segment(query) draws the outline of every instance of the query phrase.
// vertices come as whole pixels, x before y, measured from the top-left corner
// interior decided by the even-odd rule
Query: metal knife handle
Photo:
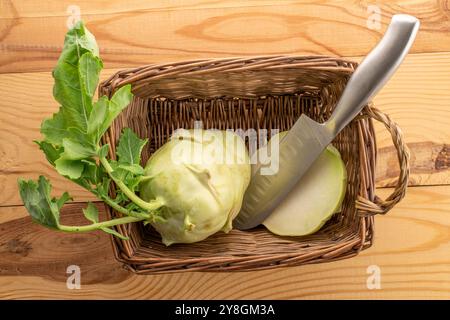
[[[385,34],[382,39],[378,44],[366,57],[353,74],[348,82],[342,95],[336,106],[334,112],[325,124],[332,133],[336,135],[360,112],[374,94],[378,92],[389,79],[401,63],[408,52],[416,36],[420,24],[418,19],[412,16],[403,14],[393,16],[390,24]]]

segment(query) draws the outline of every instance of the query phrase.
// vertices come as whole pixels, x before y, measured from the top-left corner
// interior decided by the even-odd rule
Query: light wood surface
[[[128,273],[114,260],[109,238],[100,232],[81,235],[63,234],[32,224],[23,207],[0,208],[0,298],[99,298],[166,299],[170,298],[189,299],[285,299],[384,298],[450,298],[450,186],[410,188],[405,200],[387,215],[376,219],[376,237],[374,246],[353,258],[336,262],[245,273],[191,273],[145,276],[139,276]],[[81,290],[69,290],[66,286],[66,268],[70,265],[79,265],[81,270]],[[381,273],[381,289],[368,290],[366,283],[368,277],[367,268],[372,265],[379,266]],[[64,217],[67,223],[81,223],[80,205],[72,205],[65,210]],[[383,189],[379,195],[386,196],[391,189]]]
[[[302,298],[306,299],[331,298],[427,298],[450,299],[450,10],[447,1],[408,0],[377,3],[381,11],[380,29],[368,29],[367,24],[370,2],[261,0],[249,1],[203,1],[199,0],[149,1],[140,0],[62,1],[0,0],[0,193],[0,298],[135,298],[139,299],[202,298]],[[272,54],[321,54],[345,56],[357,61],[373,47],[384,31],[393,13],[401,12],[415,15],[421,19],[421,30],[410,54],[386,87],[375,97],[374,104],[399,124],[411,151],[411,184],[406,197],[397,207],[386,215],[375,217],[375,245],[356,257],[331,263],[244,273],[191,273],[151,276],[136,276],[126,271],[114,259],[109,238],[101,232],[77,235],[54,232],[32,223],[18,197],[16,181],[18,177],[36,178],[40,173],[50,176],[57,194],[68,189],[79,203],[70,204],[64,211],[64,222],[80,223],[80,209],[91,196],[54,173],[32,140],[40,138],[39,123],[58,109],[52,97],[51,71],[62,47],[69,5],[78,5],[83,19],[97,37],[106,68],[102,74],[102,79],[123,67],[151,63],[213,57]],[[398,170],[395,153],[386,130],[377,124],[376,129],[379,151],[377,170],[377,187],[394,186]],[[82,271],[81,290],[69,290],[66,286],[66,268],[70,265],[79,265]],[[370,265],[379,266],[381,271],[381,290],[369,290],[366,285]],[[388,196],[390,188],[376,190],[381,197]]]
[[[321,54],[347,56],[366,54],[378,41],[394,13],[409,13],[421,18],[422,28],[411,52],[438,52],[450,50],[450,25],[447,1],[388,1],[376,3],[380,10],[380,27],[367,28],[367,22],[374,11],[370,9],[371,2],[325,1],[314,0],[310,1],[202,1],[198,0],[158,1],[46,1],[44,6],[40,1],[18,0],[2,0],[0,27],[1,50],[7,53],[0,56],[0,72],[19,72],[51,69],[61,49],[70,6],[78,5],[81,16],[98,39],[106,68],[120,67],[161,61],[190,59],[194,58],[270,54]]]

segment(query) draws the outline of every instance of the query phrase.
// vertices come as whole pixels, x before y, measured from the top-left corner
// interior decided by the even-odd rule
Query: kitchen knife
[[[401,63],[408,52],[416,36],[419,26],[418,18],[403,14],[393,16],[390,24],[382,39],[357,68],[350,78],[342,95],[329,119],[323,123],[315,122],[304,114],[300,117],[279,144],[279,163],[278,170],[274,175],[261,175],[262,163],[257,164],[249,186],[246,191],[240,213],[233,222],[235,227],[242,230],[250,229],[262,223],[294,187],[320,154],[335,137],[352,119],[356,117],[374,94],[378,92],[392,75]]]

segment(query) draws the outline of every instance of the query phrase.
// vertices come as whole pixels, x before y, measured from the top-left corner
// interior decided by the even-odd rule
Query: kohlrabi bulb
[[[238,135],[229,131],[207,130],[194,129],[196,130],[177,130],[170,140],[154,153],[148,161],[145,168],[145,178],[140,187],[140,193],[143,200],[161,199],[164,204],[160,211],[160,219],[151,222],[152,226],[161,234],[163,243],[167,245],[175,243],[190,243],[200,241],[219,231],[228,232],[232,227],[232,221],[240,210],[244,194],[250,180],[251,168],[248,153],[243,141]]]

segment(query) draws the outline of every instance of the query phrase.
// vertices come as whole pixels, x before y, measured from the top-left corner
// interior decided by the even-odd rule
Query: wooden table
[[[367,2],[265,0],[261,1],[202,1],[198,0],[150,1],[50,1],[0,0],[0,184],[0,298],[7,298],[256,298],[369,298],[427,298],[450,299],[450,11],[448,1],[395,1],[375,7]],[[99,232],[81,235],[63,234],[48,230],[32,223],[20,201],[16,181],[18,177],[33,177],[44,174],[50,177],[57,193],[69,188],[77,201],[64,211],[65,219],[75,222],[80,219],[80,207],[93,197],[56,175],[32,140],[40,138],[39,129],[41,120],[56,111],[58,106],[52,97],[52,83],[51,72],[62,47],[66,25],[80,14],[97,38],[105,66],[103,78],[124,67],[149,63],[207,57],[272,54],[323,54],[344,56],[359,60],[379,41],[393,13],[410,13],[421,19],[421,29],[411,53],[389,83],[374,100],[375,105],[391,116],[401,126],[411,151],[411,185],[405,199],[387,215],[376,217],[375,245],[354,258],[331,263],[246,273],[190,273],[150,276],[136,276],[126,271],[114,260],[109,237]],[[378,193],[382,197],[388,195],[398,173],[395,153],[388,135],[381,126],[376,126],[380,154],[377,172]],[[68,265],[79,265],[81,269],[81,289],[69,290],[66,286]],[[382,288],[370,290],[366,283],[372,271],[371,266],[379,267]]]

